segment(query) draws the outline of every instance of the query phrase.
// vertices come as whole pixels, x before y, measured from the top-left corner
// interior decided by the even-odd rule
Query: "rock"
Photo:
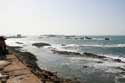
[[[48,35],[48,37],[56,37],[56,35]]]
[[[120,72],[122,73],[125,72],[125,68],[123,67],[116,67],[116,69],[119,69],[123,71],[124,72]]]
[[[86,36],[85,35],[85,39],[89,39],[89,40],[93,38]]]
[[[104,63],[101,61],[97,61],[97,63]]]
[[[105,40],[110,40],[110,38],[105,38]]]
[[[4,75],[0,73],[0,79],[4,79],[3,78],[5,79],[9,77],[9,75]]]
[[[107,57],[103,56],[100,56],[92,53],[88,53],[86,51],[83,55],[90,57],[96,58],[100,58],[103,59]]]
[[[55,50],[50,50],[53,51],[55,53],[67,55],[82,55],[80,53],[76,52],[64,51],[57,50],[53,49]]]
[[[114,61],[118,62],[122,62],[122,60],[120,59],[114,59]]]
[[[31,45],[41,48],[39,47],[48,46],[52,46],[50,44],[46,43],[35,43]]]
[[[120,74],[124,74],[125,76],[125,71],[121,71],[123,72],[120,72]]]
[[[98,57],[98,55],[91,53],[84,52],[86,53],[83,54],[89,57]]]
[[[4,60],[2,61],[1,59],[0,64],[0,69],[1,69],[9,65],[10,64],[12,63],[9,62]]]
[[[21,42],[15,42],[18,44],[24,44]]]
[[[96,56],[99,58],[107,58],[104,56]]]
[[[88,68],[88,66],[83,66],[83,68]]]

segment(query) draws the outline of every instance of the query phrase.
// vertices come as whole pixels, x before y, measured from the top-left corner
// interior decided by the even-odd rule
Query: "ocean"
[[[10,38],[6,40],[7,45],[12,46],[21,46],[22,48],[17,50],[30,52],[33,54],[38,58],[38,65],[42,68],[40,69],[45,69],[49,71],[56,72],[59,77],[62,77],[68,79],[75,79],[81,81],[81,83],[85,82],[86,83],[125,83],[125,40],[125,36],[89,36],[89,38],[84,36],[74,36],[56,35],[43,35],[39,36],[29,36],[25,38]],[[104,59],[96,57],[85,56],[74,54],[66,54],[54,53],[52,50],[58,51],[84,54],[85,52],[95,54],[100,56],[104,56],[107,58],[105,59]],[[39,42],[48,43],[52,45],[50,46],[38,47],[31,45],[34,43],[41,43]],[[119,60],[121,61],[115,61],[115,59]],[[108,40],[105,39],[108,38]]]

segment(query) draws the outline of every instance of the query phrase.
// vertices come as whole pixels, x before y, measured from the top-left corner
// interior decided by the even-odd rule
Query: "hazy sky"
[[[16,33],[29,34],[74,34],[93,35],[125,35],[125,0],[0,0],[0,34],[12,34]]]

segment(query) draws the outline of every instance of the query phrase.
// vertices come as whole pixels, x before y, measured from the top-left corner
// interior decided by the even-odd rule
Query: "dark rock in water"
[[[107,58],[104,56],[98,56],[98,58]]]
[[[56,37],[56,35],[48,35],[48,37]]]
[[[41,48],[39,47],[48,46],[52,46],[50,44],[46,43],[35,43],[31,45]]]
[[[97,63],[104,63],[101,61],[97,61]]]
[[[15,42],[18,44],[23,44],[25,43],[19,42]]]
[[[67,55],[82,55],[80,53],[76,52],[65,51],[53,50],[51,50],[55,53]]]
[[[110,38],[105,38],[105,40],[110,40]]]
[[[83,68],[88,68],[88,66],[83,66]]]
[[[124,74],[125,76],[125,71],[121,71],[123,72],[120,72],[120,74]]]
[[[83,54],[89,57],[97,57],[98,55],[91,53],[84,52],[86,53]]]
[[[85,36],[86,39],[93,39],[91,37]]]
[[[125,68],[121,67],[116,67],[116,69],[118,69],[122,70],[121,74],[124,73],[125,73]]]
[[[16,46],[10,47],[12,46],[8,46],[6,47],[11,48],[11,50],[19,49],[24,48],[20,46]]]
[[[122,62],[122,60],[120,59],[114,59],[114,61],[118,62]]]
[[[65,36],[66,40],[67,39],[75,38],[75,36]]]
[[[91,53],[84,52],[86,53],[82,54],[89,57],[98,58],[107,58],[105,56],[101,56]]]

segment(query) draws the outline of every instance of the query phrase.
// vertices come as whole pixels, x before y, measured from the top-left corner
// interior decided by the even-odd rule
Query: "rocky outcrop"
[[[100,56],[93,53],[84,52],[83,54],[78,52],[66,51],[58,50],[55,49],[51,50],[53,53],[56,53],[64,55],[74,55],[81,56],[85,57],[83,56],[87,57],[98,58],[102,58],[103,59],[107,57],[103,56]]]
[[[101,56],[91,53],[85,52],[83,55],[90,57],[97,58],[107,58],[105,56]]]
[[[50,44],[46,43],[34,43],[31,45],[35,46],[39,48],[45,46],[52,46]]]
[[[114,61],[118,62],[122,62],[122,60],[120,59],[114,59]]]
[[[76,52],[66,51],[58,50],[52,49],[54,50],[50,50],[54,53],[56,53],[64,55],[82,55],[80,53]]]
[[[20,61],[24,64],[29,68],[30,68],[31,72],[37,76],[41,81],[43,83],[81,83],[75,80],[72,80],[60,78],[54,73],[44,70],[43,70],[38,66],[36,62],[37,62],[37,58],[32,54],[28,52],[21,52],[17,50],[15,49],[17,48],[9,47],[10,49],[16,53],[16,55]]]
[[[31,72],[30,68],[26,67],[27,66],[20,61],[19,60],[15,55],[15,53],[13,53],[8,55],[7,55],[6,59],[2,60],[0,60],[0,83],[42,83],[40,79]]]
[[[110,40],[110,38],[105,38],[105,40]]]
[[[125,62],[120,59],[116,59],[105,56],[98,55],[93,53],[83,52],[85,53],[74,52],[70,51],[66,51],[54,49],[50,50],[54,53],[57,53],[62,55],[75,56],[73,55],[86,57],[98,58],[104,60],[111,60],[116,62],[125,63]],[[99,63],[103,63],[101,62],[96,62]]]
[[[85,39],[91,40],[93,38],[86,36],[85,35]]]

